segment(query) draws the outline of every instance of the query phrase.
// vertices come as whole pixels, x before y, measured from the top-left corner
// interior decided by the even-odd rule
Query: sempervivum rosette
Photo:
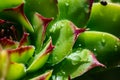
[[[67,80],[74,79],[77,77],[82,75],[93,68],[98,66],[105,67],[113,67],[119,64],[120,43],[119,39],[109,30],[104,30],[107,32],[101,32],[102,30],[98,28],[94,31],[88,31],[88,26],[92,30],[94,30],[94,24],[100,26],[97,20],[94,21],[94,19],[99,19],[99,14],[96,15],[94,12],[98,6],[100,8],[107,6],[107,2],[103,1],[100,3],[95,3],[93,5],[93,0],[43,0],[45,1],[39,0],[4,0],[4,2],[0,1],[0,80]],[[120,7],[115,5],[111,3],[106,8],[106,10],[113,9],[109,7],[117,7],[116,10]],[[119,19],[115,17],[115,18],[112,17],[115,23],[110,25],[111,28],[113,25],[118,26],[117,22]],[[107,15],[107,12],[105,11],[107,18],[111,17]],[[105,20],[111,22],[109,18]],[[107,27],[107,23],[102,25]],[[118,13],[115,15],[119,17]],[[50,16],[52,18],[46,18]],[[117,35],[119,34],[114,34]]]

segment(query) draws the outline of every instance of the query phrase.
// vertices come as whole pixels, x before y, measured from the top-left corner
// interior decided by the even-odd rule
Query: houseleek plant
[[[119,66],[120,58],[119,59],[120,53],[120,39],[119,41],[120,36],[119,23],[120,17],[119,12],[120,14],[120,8],[119,1],[115,0],[108,1],[102,0],[103,1],[83,0],[27,0],[5,0],[0,2],[0,80],[72,80],[77,78],[81,79],[81,76],[88,72],[93,70],[94,67],[99,68],[92,72],[95,73],[102,70],[106,70],[109,68],[114,68]]]

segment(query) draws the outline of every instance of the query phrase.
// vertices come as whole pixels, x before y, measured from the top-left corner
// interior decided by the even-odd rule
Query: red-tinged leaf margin
[[[14,49],[8,50],[8,53],[9,55],[14,53],[18,53],[20,55],[25,51],[26,51],[32,48],[32,46],[21,46],[21,47]]]
[[[26,16],[24,12],[24,3],[22,3],[22,4],[16,7],[6,9],[5,8],[3,12],[6,12],[7,14],[7,15],[12,16],[8,14],[8,12],[6,11],[11,11],[15,13],[18,14],[19,14],[20,17],[21,15],[24,20],[24,21],[18,19],[18,20],[22,25],[23,27],[27,28],[28,32],[34,32],[33,28]],[[18,18],[14,17],[15,14],[11,17],[17,18],[15,20]],[[24,24],[25,23],[27,24]]]
[[[50,40],[49,46],[47,48],[44,54],[48,54],[48,53],[52,52],[55,46],[52,44],[52,40]]]
[[[46,18],[41,15],[38,13],[34,14],[39,18],[40,21],[42,21],[42,26],[43,24],[42,28],[43,26],[42,35],[42,41],[44,39],[45,35],[46,29],[48,25],[53,19],[54,18]]]
[[[5,20],[0,19],[0,24],[2,24],[6,22]]]
[[[10,48],[15,45],[16,45],[16,42],[6,38],[5,36],[4,38],[2,38],[0,39],[0,43],[2,48]]]
[[[75,42],[76,40],[80,34],[81,33],[85,32],[87,29],[85,28],[79,28],[76,26],[71,22],[72,23],[70,23],[74,31],[75,38]]]
[[[91,12],[92,5],[94,1],[95,0],[88,0],[89,4],[89,12]]]
[[[3,10],[6,11],[13,11],[17,13],[20,13],[22,16],[23,14],[23,16],[27,21],[27,19],[24,13],[23,6],[24,8],[24,3],[22,3],[22,4],[16,7],[8,9]]]
[[[98,66],[105,67],[106,67],[104,64],[100,63],[92,52],[90,53],[93,59],[93,61],[91,65],[88,69],[89,70],[93,68]]]
[[[28,42],[28,39],[27,39],[29,35],[29,33],[24,32],[23,37],[21,39],[18,47],[20,47],[24,45],[24,44]]]
[[[35,14],[40,18],[38,19],[42,20],[45,31],[46,29],[46,28],[48,25],[53,19],[54,18],[46,18],[41,15],[38,13]]]
[[[51,70],[43,74],[32,79],[30,80],[47,80],[51,77],[53,70]]]

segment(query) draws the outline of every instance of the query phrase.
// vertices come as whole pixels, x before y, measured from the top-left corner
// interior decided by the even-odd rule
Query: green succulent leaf
[[[51,34],[50,32],[50,37],[51,35],[53,43],[55,46],[54,51],[53,49],[52,53],[49,58],[48,63],[52,65],[54,65],[58,63],[64,59],[69,53],[70,55],[70,51],[71,51],[74,44],[77,38],[77,37],[79,34],[80,33],[85,31],[86,30],[82,28],[82,29],[77,28],[73,23],[67,20],[62,20],[60,21],[59,21],[54,24],[50,30]]]
[[[18,63],[10,63],[9,66],[9,68],[7,73],[6,80],[17,80],[24,76],[26,73],[25,67],[24,64]]]
[[[111,2],[118,3],[120,3],[120,1],[118,0],[111,0]]]
[[[100,3],[94,3],[92,8],[90,18],[88,22],[87,27],[91,29],[92,30],[102,31],[110,33],[115,35],[119,37],[120,37],[120,29],[119,31],[120,25],[119,23],[120,19],[120,13],[119,15],[120,11],[120,5],[118,4],[108,2],[106,6],[105,6]]]
[[[63,19],[67,19],[71,21],[79,27],[84,27],[86,24],[89,17],[90,9],[91,6],[93,1],[91,0],[58,0],[58,7],[59,13],[58,17],[60,20]]]
[[[57,4],[55,3],[58,3],[54,0],[24,0],[26,1],[25,8],[25,13],[26,13],[28,18],[31,19],[31,16],[35,15],[33,14],[37,12],[46,17],[56,17],[57,13],[58,13],[57,8]],[[33,5],[35,6],[32,6]]]
[[[49,80],[51,76],[53,71],[51,70],[49,71],[48,71],[43,74],[29,80]]]
[[[34,46],[24,46],[14,49],[8,50],[8,54],[10,54],[11,63],[12,62],[14,62],[27,64],[28,61],[33,55],[35,48]]]
[[[5,50],[9,49],[13,49],[17,47],[18,45],[16,42],[6,38],[4,38],[0,39],[1,50],[2,49],[7,49]]]
[[[15,7],[23,3],[25,3],[25,1],[23,0],[6,0],[2,1],[2,0],[0,2],[0,11],[5,10],[3,9]]]
[[[23,29],[24,29],[25,27],[26,31],[33,33],[31,32],[34,32],[32,25],[30,23],[24,13],[23,6],[24,8],[24,3],[16,7],[4,9],[1,13],[0,11],[0,18],[2,19],[9,20],[15,22],[16,22],[22,25]]]
[[[6,77],[7,72],[10,60],[9,61],[9,57],[6,51],[2,50],[0,50],[0,80],[7,78]]]
[[[53,76],[53,80],[57,80],[58,78],[62,78],[59,80],[64,80],[65,77],[68,78],[72,79],[76,77],[80,76],[84,73],[93,68],[97,66],[104,66],[103,64],[99,63],[92,52],[86,49],[80,50],[82,49],[78,49],[73,52],[59,64],[57,65],[53,74],[54,74]],[[67,80],[66,78],[65,80]]]
[[[40,13],[36,13],[35,12],[34,17],[32,20],[32,24],[34,28],[34,33],[32,35],[32,39],[33,39],[32,43],[36,46],[36,51],[34,52],[39,53],[43,45],[43,42],[45,39],[46,34],[45,36],[46,32],[46,29],[48,25],[52,19],[53,18],[46,18],[39,14]]]
[[[48,42],[41,52],[38,53],[40,54],[35,55],[33,62],[31,63],[27,70],[29,72],[37,71],[38,69],[42,68],[47,61],[50,54],[54,47],[52,44],[52,42],[50,38]]]
[[[96,56],[98,60],[107,66],[108,66],[108,67],[113,65],[114,64],[119,62],[120,50],[120,40],[118,38],[111,34],[103,32],[93,31],[87,31],[83,33],[82,33],[78,38],[74,46],[74,48],[80,48],[78,47],[90,49],[92,51],[93,51]]]
[[[120,52],[120,41],[119,20],[120,16],[119,14],[120,5],[118,0],[61,0],[9,0],[0,1],[0,80],[72,80],[76,80],[76,77],[80,76],[79,80],[82,79],[81,76],[93,68],[99,66],[105,67],[106,66],[109,68],[119,66],[120,58],[119,60]],[[86,26],[93,31],[86,31]],[[92,76],[97,73],[91,74],[85,79],[88,79],[92,74]],[[93,2],[97,2],[94,5]],[[54,17],[54,20],[50,17]],[[81,26],[83,28],[77,28]],[[102,62],[103,64],[99,63]]]

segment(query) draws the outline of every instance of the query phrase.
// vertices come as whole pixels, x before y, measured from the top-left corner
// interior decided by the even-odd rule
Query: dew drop
[[[57,45],[61,45],[60,44],[59,40],[56,45],[59,46]]]
[[[62,75],[65,75],[65,73],[66,72],[62,71]]]
[[[118,46],[116,45],[114,47],[116,52],[118,50]]]
[[[77,46],[81,47],[83,45],[80,44]]]
[[[56,57],[54,57],[55,61],[59,59]]]
[[[105,47],[106,42],[105,39],[102,39],[101,43],[103,47],[104,45]]]
[[[89,10],[87,6],[85,9],[84,7],[85,12],[88,13],[89,13]]]
[[[77,65],[80,61],[81,59],[79,55],[75,55],[71,56],[72,60],[71,58],[72,64],[73,65]]]
[[[102,34],[103,37],[105,37],[105,34]]]
[[[65,3],[66,6],[69,6],[69,3]]]
[[[118,67],[120,68],[120,65],[115,66]]]
[[[96,48],[94,48],[93,51],[96,51]]]

